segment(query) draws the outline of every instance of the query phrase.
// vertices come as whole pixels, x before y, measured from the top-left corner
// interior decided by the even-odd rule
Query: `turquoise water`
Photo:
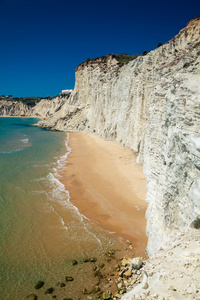
[[[25,299],[28,294],[36,293],[34,286],[38,280],[42,280],[56,289],[56,294],[57,299],[62,299],[66,296],[71,297],[78,297],[87,279],[89,270],[78,267],[75,272],[71,263],[73,259],[82,259],[89,256],[102,256],[111,242],[103,232],[91,225],[89,221],[79,214],[78,210],[70,202],[69,194],[59,180],[64,169],[67,165],[67,157],[70,152],[66,133],[47,131],[30,125],[36,123],[38,119],[28,118],[0,118],[0,251],[0,299],[12,300]],[[57,282],[67,275],[72,275],[78,278],[77,283],[61,290],[55,287]],[[37,292],[38,299],[49,299],[50,295],[45,295],[42,289]]]

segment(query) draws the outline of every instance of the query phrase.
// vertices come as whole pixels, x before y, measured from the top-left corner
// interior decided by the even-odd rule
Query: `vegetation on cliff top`
[[[67,94],[64,96],[60,94],[55,95],[57,96],[51,97],[49,96],[45,97],[14,97],[11,95],[6,96],[2,95],[0,95],[0,102],[1,100],[12,101],[16,101],[21,102],[27,105],[32,107],[39,103],[40,101],[44,99],[47,100],[52,100],[56,98],[57,97],[61,98],[64,97],[67,99],[69,98],[70,94]]]
[[[119,66],[122,66],[137,58],[137,57],[143,55],[141,54],[132,55],[124,54],[108,54],[110,55],[98,57],[90,59],[91,58],[86,59],[86,61],[78,65],[77,68],[82,65],[86,65],[90,62],[95,62],[99,63],[106,62],[108,58],[110,58],[114,59],[114,58],[119,62]]]
[[[12,95],[8,95],[8,96],[1,95],[0,98],[0,100],[13,101],[18,101],[23,103],[29,106],[35,106],[39,101],[40,103],[41,99],[47,99],[51,98],[49,96],[45,98],[46,97],[12,97]]]

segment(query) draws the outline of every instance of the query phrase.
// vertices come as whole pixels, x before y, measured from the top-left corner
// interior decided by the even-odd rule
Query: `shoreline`
[[[142,167],[136,163],[136,156],[132,150],[118,143],[111,141],[107,141],[92,134],[82,133],[69,133],[69,144],[72,150],[68,157],[68,161],[66,167],[63,172],[61,181],[69,192],[70,196],[70,201],[78,208],[79,212],[114,236],[130,240],[134,247],[135,255],[146,257],[145,251],[147,243],[147,237],[145,233],[146,225],[145,213],[147,205],[145,198],[146,194],[146,184],[145,177],[142,171]]]

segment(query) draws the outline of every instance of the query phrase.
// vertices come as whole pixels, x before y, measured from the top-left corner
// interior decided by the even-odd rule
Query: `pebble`
[[[130,245],[132,245],[132,242],[130,240],[126,240],[126,243]]]
[[[132,273],[131,270],[126,270],[128,271],[124,272],[123,276],[124,278],[128,278],[131,277]]]
[[[62,287],[66,286],[65,283],[60,283],[60,287]]]
[[[39,289],[43,287],[44,283],[43,281],[38,281],[36,285],[35,284],[35,289]]]
[[[100,268],[102,268],[106,265],[103,263],[99,263],[98,266]]]
[[[90,258],[90,260],[88,261],[92,262],[96,262],[97,260],[97,258]]]
[[[69,276],[66,276],[65,279],[68,283],[68,281],[73,281],[74,280],[73,277]]]
[[[52,294],[54,290],[53,288],[48,288],[45,292],[45,294]]]
[[[110,291],[106,291],[108,292],[104,292],[102,296],[102,299],[106,300],[107,299],[113,299],[111,298],[112,296],[112,295]]]

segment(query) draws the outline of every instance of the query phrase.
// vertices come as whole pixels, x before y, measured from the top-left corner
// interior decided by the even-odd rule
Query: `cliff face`
[[[82,130],[95,133],[105,138],[115,140],[129,147],[138,153],[138,162],[142,164],[147,180],[147,195],[148,209],[146,214],[147,220],[147,233],[149,238],[148,251],[150,255],[162,246],[176,230],[185,230],[188,226],[200,213],[199,201],[200,193],[200,137],[199,133],[200,125],[200,17],[190,21],[184,29],[170,41],[157,49],[128,63],[128,64],[120,68],[118,61],[110,55],[107,59],[98,59],[84,63],[77,67],[75,88],[70,98],[56,114],[45,122],[41,121],[41,126],[50,126],[59,130]]]
[[[0,116],[25,116],[27,115],[29,111],[29,107],[21,102],[15,101],[9,101],[4,100],[0,101]]]
[[[142,164],[147,181],[147,195],[148,209],[146,215],[147,219],[148,253],[151,255],[168,241],[169,237],[177,231],[184,231],[194,219],[200,215],[199,199],[200,193],[200,88],[200,17],[190,21],[186,27],[180,33],[167,43],[153,51],[149,52],[146,56],[141,56],[121,67],[118,61],[111,55],[106,58],[101,58],[84,63],[77,67],[75,88],[69,99],[60,103],[58,98],[53,105],[46,102],[38,104],[30,114],[40,116],[47,119],[39,122],[39,126],[47,126],[59,130],[94,132],[105,138],[115,140],[133,149],[138,155],[138,162]]]
[[[58,110],[60,110],[63,105],[66,101],[66,97],[62,96],[64,97],[57,97],[51,100],[42,100],[36,105],[32,107],[20,101],[11,101],[1,100],[0,103],[0,116],[20,116],[33,117],[37,117],[45,120],[45,119],[50,117],[55,114]]]

